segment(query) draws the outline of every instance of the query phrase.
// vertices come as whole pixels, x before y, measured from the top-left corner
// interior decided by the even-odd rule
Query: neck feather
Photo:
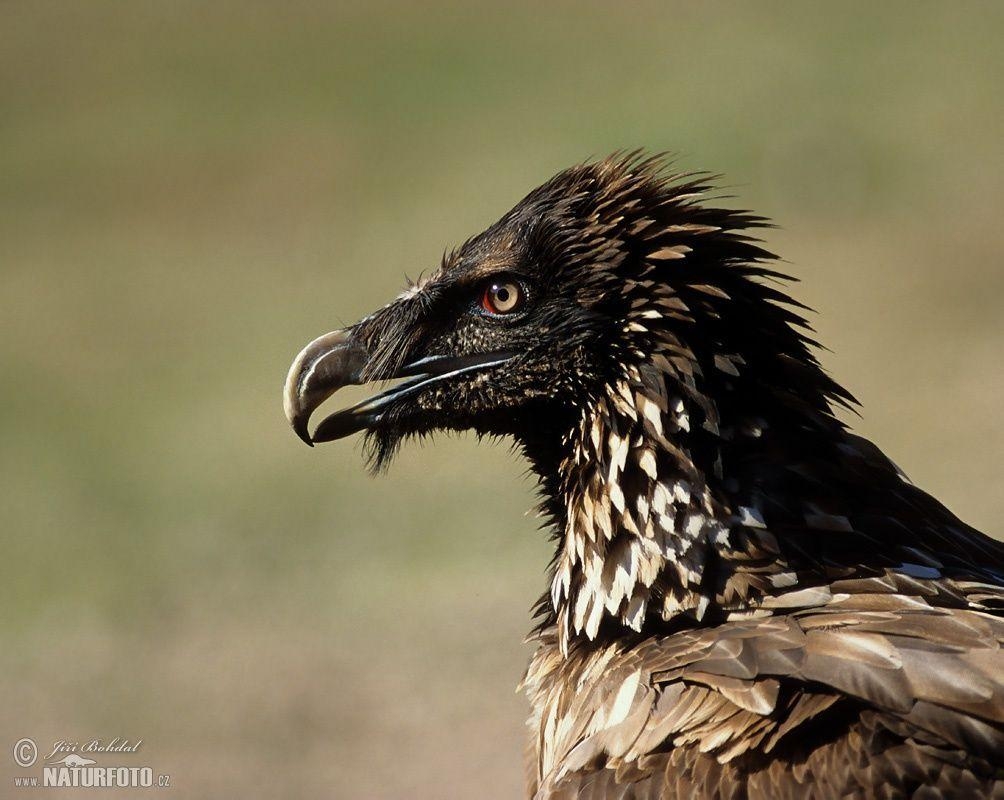
[[[576,635],[595,640],[603,624],[640,632],[650,616],[667,621],[687,612],[700,619],[712,601],[704,579],[711,549],[729,543],[728,511],[713,501],[706,481],[687,449],[678,445],[691,431],[691,413],[682,397],[671,395],[656,372],[631,369],[627,377],[614,385],[585,412],[572,438],[570,451],[563,466],[564,527],[551,586],[551,600],[561,641],[565,644]]]
[[[789,590],[808,577],[782,556],[775,536],[766,527],[759,491],[723,474],[723,455],[732,464],[761,449],[771,422],[758,416],[719,420],[716,407],[698,401],[700,397],[651,363],[633,367],[585,409],[564,439],[561,458],[550,486],[558,542],[550,593],[543,605],[545,626],[556,625],[559,644],[566,651],[572,641],[704,623],[727,616],[752,612],[763,596]]]

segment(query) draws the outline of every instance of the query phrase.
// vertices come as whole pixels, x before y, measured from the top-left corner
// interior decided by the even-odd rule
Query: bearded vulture
[[[781,290],[786,279],[756,235],[769,225],[761,216],[721,206],[706,174],[670,174],[665,159],[632,153],[566,169],[530,193],[499,221],[446,256],[440,268],[361,321],[311,341],[294,360],[285,385],[284,410],[295,432],[309,445],[364,432],[374,468],[384,466],[403,440],[445,428],[513,438],[540,480],[541,508],[555,541],[549,587],[536,606],[535,650],[522,683],[531,704],[526,770],[529,798],[1004,798],[1004,546],[962,522],[908,479],[873,443],[851,433],[835,412],[856,400],[820,368],[803,306]],[[341,386],[396,379],[394,386],[308,428],[310,414]]]

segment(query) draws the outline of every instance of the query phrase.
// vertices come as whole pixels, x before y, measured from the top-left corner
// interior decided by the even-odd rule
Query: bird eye
[[[489,283],[485,286],[480,299],[480,306],[485,312],[495,315],[509,315],[521,310],[525,302],[525,293],[522,287],[517,282],[496,280]]]

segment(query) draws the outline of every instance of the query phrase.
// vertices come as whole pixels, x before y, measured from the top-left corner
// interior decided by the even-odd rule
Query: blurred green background
[[[676,3],[504,5],[133,2],[9,2],[0,6],[0,352],[4,392],[0,415],[4,572],[0,594],[0,729],[6,752],[1,795],[15,797],[10,747],[16,739],[143,738],[142,762],[171,775],[174,797],[507,798],[520,794],[524,699],[513,692],[529,651],[521,642],[550,551],[531,516],[532,484],[508,450],[460,438],[407,449],[383,479],[365,475],[357,442],[307,449],[288,431],[279,391],[289,362],[305,341],[376,308],[449,247],[494,220],[530,188],[574,161],[634,146],[677,151],[683,167],[720,171],[739,202],[779,221],[768,241],[801,279],[796,296],[817,309],[824,364],[864,402],[857,430],[877,440],[912,477],[972,524],[999,535],[1004,506],[1002,209],[1004,205],[1004,5],[997,3]]]

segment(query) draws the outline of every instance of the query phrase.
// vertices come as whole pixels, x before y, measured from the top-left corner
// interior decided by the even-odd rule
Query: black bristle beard
[[[393,428],[380,428],[368,431],[365,436],[363,444],[363,451],[367,469],[374,476],[386,472],[391,462],[408,435],[399,432]]]

